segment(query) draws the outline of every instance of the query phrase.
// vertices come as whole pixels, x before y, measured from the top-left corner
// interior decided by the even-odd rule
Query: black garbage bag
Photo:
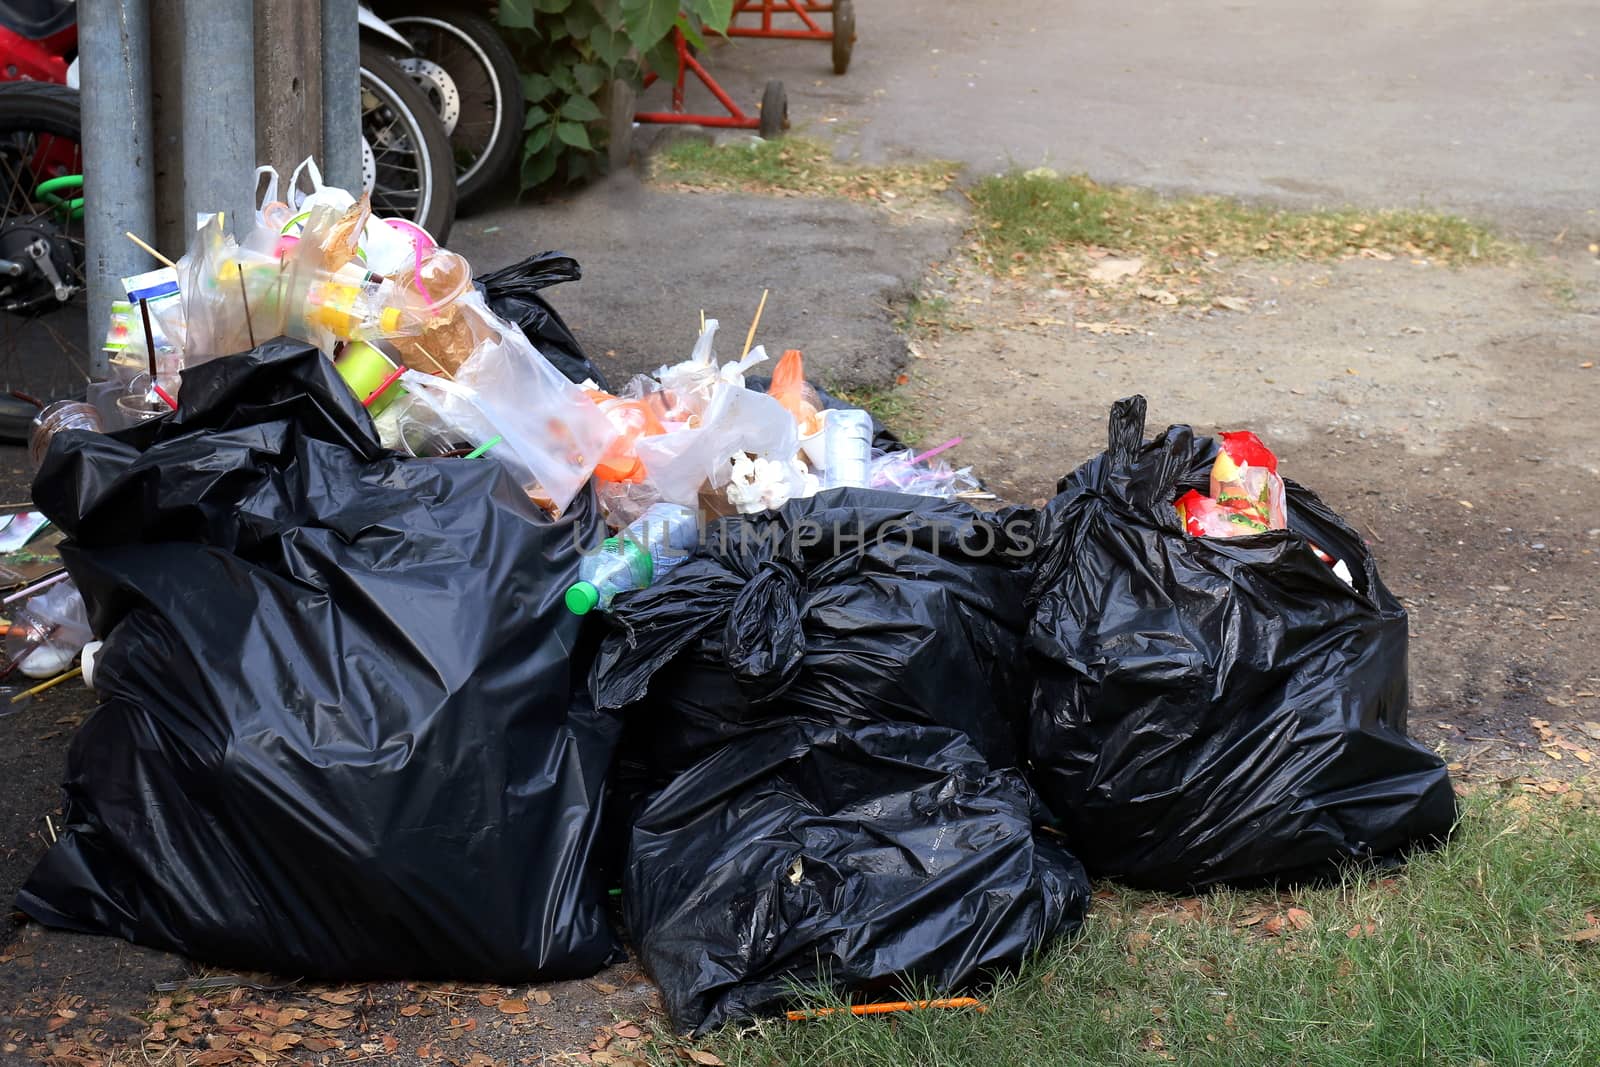
[[[604,391],[609,389],[604,373],[591,361],[561,317],[541,294],[541,290],[556,284],[581,280],[581,270],[576,260],[562,253],[548,251],[532,255],[517,263],[480,276],[474,280],[492,311],[520,328],[529,340],[564,375],[577,384],[592,378]]]
[[[990,515],[962,503],[869,490],[839,489],[791,502],[778,511],[723,519],[709,527],[696,553],[654,586],[617,598],[611,619],[617,630],[605,641],[594,672],[594,691],[600,708],[627,708],[619,785],[660,786],[737,736],[795,717],[830,724],[907,722],[962,729],[994,767],[1012,766],[1019,757],[1031,682],[1026,663],[1024,606],[1035,514],[1023,508]]]
[[[1030,725],[1032,782],[1060,820],[1070,847],[1092,874],[1155,890],[1321,875],[1341,861],[1395,857],[1411,844],[1442,840],[1454,822],[1454,795],[1442,760],[1407,737],[1407,619],[1361,539],[1311,492],[1286,479],[1289,529],[1225,540],[1186,535],[1172,503],[1187,488],[1206,490],[1218,444],[1178,425],[1141,447],[1146,402],[1135,396],[1112,408],[1109,451],[1064,478],[1042,517],[1029,644],[1038,678]],[[1348,565],[1355,583],[1348,586],[1309,546],[1313,543]]]
[[[951,993],[1021,960],[1045,942],[1078,929],[1087,907],[1090,887],[1079,863],[1032,831],[1032,792],[1016,770],[992,771],[960,732],[899,722],[848,728],[794,721],[741,737],[679,777],[650,803],[633,827],[623,895],[627,925],[644,965],[660,987],[667,1012],[678,1030],[704,1032],[728,1020],[771,1012],[790,1002],[796,986],[828,982],[840,992],[871,996],[914,980]]]
[[[595,713],[584,682],[594,649],[562,598],[578,569],[578,541],[600,536],[593,499],[581,498],[561,521],[548,520],[495,462],[401,458],[380,449],[367,416],[321,354],[283,339],[186,371],[179,412],[115,435],[64,434],[54,442],[34,487],[38,504],[68,535],[61,552],[105,641],[93,679],[101,704],[79,730],[67,757],[65,827],[25,884],[17,905],[45,924],[123,937],[214,964],[320,978],[445,977],[506,982],[583,976],[601,967],[616,947],[590,861],[604,776],[615,745],[615,717]]]

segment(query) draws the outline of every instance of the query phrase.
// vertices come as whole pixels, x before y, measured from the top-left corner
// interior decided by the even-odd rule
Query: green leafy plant
[[[505,38],[519,61],[526,103],[520,187],[524,191],[555,181],[571,182],[585,180],[600,171],[600,151],[606,139],[604,99],[614,79],[640,83],[644,69],[656,69],[665,77],[676,73],[672,30],[679,29],[696,47],[703,47],[705,32],[722,33],[731,18],[733,0],[500,0],[497,17]]]

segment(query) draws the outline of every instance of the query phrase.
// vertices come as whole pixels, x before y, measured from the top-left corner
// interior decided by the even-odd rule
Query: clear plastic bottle
[[[580,580],[572,585],[566,593],[566,605],[576,614],[583,615],[597,608],[605,612],[618,593],[647,586],[686,558],[698,540],[698,519],[694,509],[662,501],[653,505],[615,536],[606,539],[598,552],[585,556],[580,565]]]

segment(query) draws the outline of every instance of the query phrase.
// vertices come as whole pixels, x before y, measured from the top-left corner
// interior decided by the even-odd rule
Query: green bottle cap
[[[586,581],[580,581],[573,584],[567,591],[565,595],[565,602],[570,611],[577,615],[585,615],[594,609],[599,603],[600,599],[599,590],[593,583]]]

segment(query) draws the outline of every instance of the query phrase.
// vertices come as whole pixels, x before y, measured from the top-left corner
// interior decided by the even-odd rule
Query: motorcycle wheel
[[[457,194],[454,165],[447,133],[423,90],[390,57],[372,45],[360,45],[362,133],[371,160],[364,167],[374,212],[381,216],[399,216],[416,222],[441,244],[445,244],[455,213]]]
[[[446,122],[455,159],[458,192],[462,201],[482,200],[494,193],[512,166],[522,141],[524,100],[517,62],[492,24],[480,16],[450,9],[448,5],[428,2],[403,4],[403,12],[385,20],[414,46],[412,56],[395,56],[397,63],[415,76],[439,111],[455,120]],[[434,84],[447,78],[449,85]]]
[[[82,395],[89,376],[87,304],[84,289],[85,250],[83,224],[70,208],[71,201],[39,195],[39,184],[52,178],[83,174],[78,92],[65,86],[43,83],[19,82],[0,84],[0,258],[24,267],[17,276],[0,276],[0,440],[27,440],[31,421],[41,407],[53,400]],[[64,301],[26,250],[41,240],[49,251],[46,258],[71,294]]]

